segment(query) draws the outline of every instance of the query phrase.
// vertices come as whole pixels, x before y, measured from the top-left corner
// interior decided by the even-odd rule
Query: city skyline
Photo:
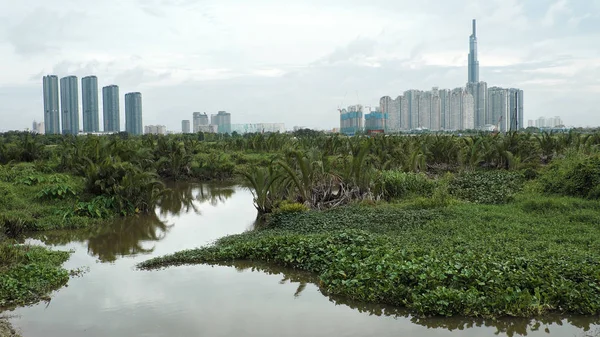
[[[241,16],[233,4],[212,4],[208,6],[195,1],[158,3],[151,9],[141,2],[118,3],[120,11],[113,11],[117,2],[83,3],[76,9],[57,0],[50,7],[47,2],[32,0],[25,5],[17,2],[7,7],[0,25],[0,46],[3,50],[3,75],[0,81],[0,93],[4,106],[0,116],[2,129],[21,129],[38,118],[43,101],[38,80],[45,74],[85,76],[91,74],[98,76],[99,86],[118,83],[122,92],[144,92],[144,120],[151,124],[165,123],[171,129],[177,129],[181,119],[198,108],[208,111],[227,110],[240,122],[279,120],[289,125],[303,125],[314,128],[330,128],[339,124],[336,116],[328,113],[333,108],[352,104],[375,105],[383,92],[395,93],[410,88],[453,88],[465,82],[468,66],[465,38],[472,34],[471,19],[477,17],[479,76],[491,86],[518,87],[527,92],[526,120],[548,115],[564,115],[567,125],[597,125],[598,57],[593,48],[599,40],[597,2],[554,1],[537,3],[514,0],[484,3],[468,0],[418,4],[405,1],[366,3],[332,1],[322,5],[291,1],[292,10],[258,1],[251,6],[238,3],[249,16]],[[349,27],[345,23],[359,20],[370,24]],[[52,17],[61,18],[56,25],[41,24]],[[188,41],[203,39],[203,46],[196,46]],[[133,27],[133,35],[119,33]],[[79,35],[84,24],[86,28],[85,39]],[[205,15],[211,20],[190,20]],[[162,120],[163,116],[173,116],[172,120]]]
[[[440,89],[436,86],[427,91],[411,89],[405,91],[394,100],[389,96],[382,96],[375,111],[364,115],[365,121],[364,130],[371,132],[387,132],[391,133],[422,129],[434,131],[461,130],[475,129],[482,130],[495,130],[503,132],[525,128],[524,123],[524,95],[522,89],[493,87],[492,92],[488,91],[488,83],[479,79],[479,69],[476,28],[476,20],[473,18],[471,35],[469,37],[469,60],[467,72],[468,81],[464,87],[458,87],[454,89]],[[361,108],[340,110],[340,128],[343,133],[354,134],[360,130],[356,128],[357,122],[352,120],[360,117],[353,111]]]

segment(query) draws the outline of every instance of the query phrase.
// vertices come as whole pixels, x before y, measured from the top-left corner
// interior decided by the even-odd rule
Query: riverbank
[[[23,163],[14,165],[0,165],[0,188],[3,192],[0,198],[0,229],[10,237],[19,237],[23,232],[62,229],[73,229],[89,227],[101,224],[104,220],[115,216],[104,210],[100,211],[99,206],[87,201],[93,197],[84,194],[84,178],[60,173],[47,173],[33,164]]]
[[[49,293],[65,285],[69,279],[69,271],[62,268],[62,264],[69,258],[70,253],[62,251],[53,251],[43,247],[14,244],[10,242],[1,242],[0,247],[0,310],[31,304],[47,298]]]
[[[0,337],[19,337],[21,336],[12,326],[5,317],[0,317]]]
[[[319,286],[324,293],[361,301],[383,303],[406,308],[415,315],[470,316],[496,317],[507,316],[527,317],[554,312],[577,314],[597,314],[600,310],[600,230],[597,225],[600,221],[600,202],[573,198],[520,194],[511,204],[485,205],[461,202],[454,202],[445,207],[423,206],[411,199],[395,204],[354,205],[330,210],[279,214],[273,215],[265,228],[223,238],[210,247],[183,251],[143,262],[138,267],[148,269],[184,264],[219,262],[237,260],[263,261],[313,272],[319,277]]]

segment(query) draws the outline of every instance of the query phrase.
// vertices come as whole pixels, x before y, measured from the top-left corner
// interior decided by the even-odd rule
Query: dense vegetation
[[[442,208],[417,208],[409,199],[406,203],[350,206],[319,212],[280,213],[273,215],[267,228],[222,239],[213,246],[181,252],[144,262],[140,267],[151,268],[184,263],[210,263],[235,260],[257,260],[270,262],[318,273],[320,286],[327,294],[344,296],[356,300],[385,303],[405,307],[419,315],[514,316],[528,316],[554,311],[596,315],[600,310],[600,239],[598,227],[600,221],[599,202],[563,197],[546,197],[521,195],[512,203],[500,205],[480,205],[469,203],[458,203]]]
[[[268,261],[316,273],[322,290],[331,295],[403,306],[421,315],[526,316],[553,311],[592,314],[600,313],[600,261],[598,236],[600,185],[600,133],[551,133],[474,134],[466,136],[434,134],[366,137],[347,137],[302,130],[291,135],[283,134],[220,135],[200,134],[131,137],[126,134],[103,136],[43,136],[9,132],[0,136],[0,188],[8,193],[0,194],[0,228],[11,237],[28,230],[99,228],[108,218],[152,213],[155,207],[169,198],[164,180],[241,180],[250,187],[264,227],[245,234],[224,238],[213,246],[143,262],[144,268],[194,262],[211,263],[241,259]],[[107,245],[110,238],[103,229],[96,235]],[[116,251],[105,259],[112,260],[120,253]]]
[[[60,266],[69,258],[69,252],[51,251],[41,247],[20,245],[16,245],[5,242],[0,244],[0,309],[10,308],[19,305],[24,305],[36,302],[45,297],[50,292],[66,284],[69,278],[69,272]]]

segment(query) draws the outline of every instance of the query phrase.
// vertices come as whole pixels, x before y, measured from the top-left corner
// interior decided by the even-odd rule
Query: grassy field
[[[528,316],[552,312],[597,314],[600,309],[600,202],[566,197],[548,197],[522,192],[510,203],[496,205],[456,202],[444,207],[416,207],[414,198],[395,204],[354,205],[321,212],[317,211],[277,214],[271,217],[268,228],[222,238],[214,246],[181,252],[143,262],[139,267],[148,269],[181,264],[239,260],[265,261],[316,273],[319,278],[319,285],[325,293],[362,301],[384,303],[404,307],[417,315],[514,316]]]

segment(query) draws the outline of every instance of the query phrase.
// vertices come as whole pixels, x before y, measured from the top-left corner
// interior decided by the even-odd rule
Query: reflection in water
[[[113,262],[119,257],[136,254],[150,254],[155,247],[145,248],[141,245],[145,242],[154,242],[162,240],[173,225],[168,225],[155,214],[149,214],[116,219],[105,225],[87,229],[77,230],[71,230],[53,231],[41,233],[34,233],[31,238],[40,240],[46,244],[54,246],[63,245],[73,242],[83,242],[87,241],[88,253],[93,256],[97,256],[101,262]]]
[[[157,242],[163,239],[173,225],[168,225],[155,213],[150,214],[117,219],[106,225],[80,230],[56,231],[41,233],[34,233],[32,237],[50,245],[62,245],[75,241],[82,242],[87,241],[88,253],[96,257],[103,262],[113,262],[120,257],[138,254],[151,254],[154,250],[154,246],[148,248],[143,246],[143,242]],[[181,183],[173,183],[160,201],[157,210],[158,214],[164,217],[169,216],[176,216],[186,213],[193,212],[200,215],[199,205],[207,203],[213,206],[223,203],[235,193],[235,187],[230,185],[213,185]]]
[[[212,206],[216,206],[220,203],[224,203],[228,199],[235,193],[235,189],[233,185],[219,185],[207,184],[205,185],[201,185],[198,191],[197,200],[203,203],[208,202]]]
[[[200,214],[198,206],[194,203],[195,199],[193,195],[194,186],[190,184],[183,184],[180,183],[171,185],[165,192],[158,203],[158,206],[160,215],[165,216],[169,214],[178,215],[192,211],[197,214]]]
[[[78,231],[58,231],[39,233],[34,237],[50,245],[66,245],[73,241],[82,242],[87,248],[76,245],[63,249],[75,248],[74,263],[91,260],[89,254],[104,262],[111,261],[112,265],[91,265],[95,274],[70,282],[69,287],[59,290],[61,300],[48,307],[21,308],[18,313],[23,316],[17,325],[28,329],[26,336],[80,336],[83,330],[90,336],[167,335],[204,335],[200,332],[218,332],[225,336],[238,336],[250,330],[249,336],[270,335],[267,330],[271,327],[280,333],[280,327],[265,314],[267,321],[244,320],[248,313],[263,304],[266,295],[278,306],[274,311],[285,310],[304,313],[327,335],[362,336],[367,330],[379,334],[397,335],[398,329],[418,330],[409,323],[417,324],[420,333],[411,335],[436,336],[441,335],[472,336],[489,335],[494,329],[496,335],[517,336],[537,335],[600,336],[592,325],[600,323],[599,317],[566,316],[550,316],[533,319],[509,318],[504,319],[462,318],[433,318],[413,317],[404,310],[390,306],[358,302],[326,294],[318,288],[319,280],[316,275],[302,271],[249,261],[219,264],[232,267],[240,272],[249,271],[281,276],[281,286],[273,286],[270,278],[247,273],[231,283],[231,268],[182,267],[150,272],[133,271],[132,265],[147,258],[146,254],[158,256],[189,248],[193,248],[229,234],[241,233],[256,216],[250,193],[235,186],[173,183],[154,214],[117,220],[106,225]],[[304,331],[295,328],[296,316],[283,329],[297,336],[305,335]],[[229,334],[222,333],[233,320],[241,330],[231,330]],[[261,227],[262,218],[257,218],[252,228]],[[329,314],[327,322],[319,325],[319,319]],[[334,312],[329,302],[340,306]],[[83,292],[94,294],[82,299]],[[73,315],[78,315],[78,323],[72,321]],[[289,283],[295,284],[288,290]]]
[[[199,215],[200,213],[198,206],[195,202],[206,203],[216,207],[219,203],[223,203],[235,193],[235,185],[193,184],[181,182],[174,182],[168,185],[169,189],[161,199],[158,204],[159,212],[162,216],[170,215],[177,216],[192,211]]]
[[[460,331],[476,327],[492,327],[496,329],[495,335],[505,335],[509,337],[518,336],[527,336],[529,332],[542,330],[549,334],[551,332],[548,325],[555,324],[560,326],[567,323],[585,331],[591,331],[592,325],[600,324],[600,317],[584,316],[567,316],[551,315],[534,318],[500,318],[492,319],[465,317],[418,317],[410,315],[405,309],[385,305],[360,302],[337,296],[328,295],[319,288],[319,292],[328,297],[330,301],[338,305],[344,305],[363,313],[376,316],[387,316],[409,318],[411,322],[428,328],[441,329],[452,331]],[[300,283],[293,296],[298,298],[309,283],[319,285],[318,276],[307,272],[254,261],[234,261],[236,262],[220,263],[214,265],[230,266],[239,271],[257,271],[272,275],[282,275],[283,277],[279,284],[292,283]],[[600,330],[591,334],[581,336],[600,336]]]
[[[154,214],[149,215],[121,218],[102,228],[100,232],[88,238],[88,253],[94,256],[98,256],[99,260],[103,262],[113,262],[119,257],[137,254],[148,254],[154,251],[154,246],[150,248],[144,248],[141,243],[145,242],[158,241],[163,239],[168,231],[173,225],[167,225]]]

